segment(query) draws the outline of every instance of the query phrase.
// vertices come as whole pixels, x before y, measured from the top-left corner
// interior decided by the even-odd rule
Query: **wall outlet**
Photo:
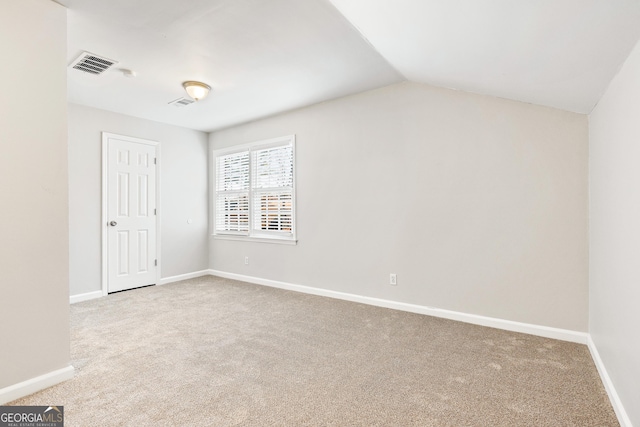
[[[247,256],[245,256],[244,263],[245,265],[249,265],[249,257]]]
[[[391,273],[390,276],[390,280],[389,284],[394,286],[397,285],[397,277],[395,273]]]

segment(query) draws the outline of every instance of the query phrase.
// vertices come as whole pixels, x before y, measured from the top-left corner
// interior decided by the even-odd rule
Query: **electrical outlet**
[[[397,285],[397,277],[395,273],[391,273],[390,276],[390,285],[394,285],[393,286]]]
[[[244,264],[247,265],[249,265],[249,257],[247,256],[245,256]]]

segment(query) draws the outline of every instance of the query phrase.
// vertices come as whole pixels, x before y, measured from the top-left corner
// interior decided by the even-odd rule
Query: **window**
[[[215,151],[215,203],[214,234],[220,236],[247,238],[274,239],[284,241],[295,241],[295,212],[294,155],[295,135],[265,141],[261,141],[229,149]]]

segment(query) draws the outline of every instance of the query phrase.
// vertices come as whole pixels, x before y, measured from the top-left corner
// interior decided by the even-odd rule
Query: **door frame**
[[[157,286],[160,282],[161,276],[161,223],[160,194],[161,182],[160,178],[161,158],[161,147],[160,142],[156,141],[133,137],[107,132],[102,132],[102,193],[101,236],[101,248],[102,258],[101,262],[102,278],[102,282],[101,287],[103,296],[108,295],[108,206],[108,142],[109,138],[113,137],[131,142],[154,146],[156,151],[156,205],[157,209],[156,214],[156,254],[157,264],[155,281]]]

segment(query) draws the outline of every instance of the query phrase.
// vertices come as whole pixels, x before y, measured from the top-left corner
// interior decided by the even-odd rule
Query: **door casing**
[[[157,163],[156,166],[156,204],[157,208],[156,219],[156,253],[157,265],[155,282],[159,285],[161,277],[161,206],[160,194],[161,182],[160,178],[161,158],[161,147],[159,142],[150,140],[106,132],[102,132],[102,204],[101,227],[101,244],[102,260],[101,264],[102,274],[102,293],[105,297],[108,293],[108,229],[108,156],[108,144],[109,138],[114,138],[126,140],[131,142],[155,146]]]

